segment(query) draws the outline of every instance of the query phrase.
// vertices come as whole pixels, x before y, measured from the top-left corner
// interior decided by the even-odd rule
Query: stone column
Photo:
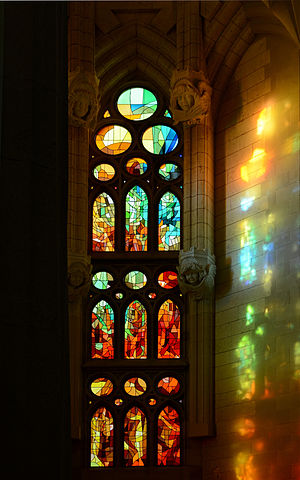
[[[69,53],[69,125],[68,129],[69,147],[68,221],[68,270],[69,304],[70,354],[71,402],[71,413],[72,439],[81,439],[82,411],[82,380],[81,376],[83,339],[82,335],[84,314],[91,277],[91,260],[88,254],[88,193],[89,133],[96,120],[98,109],[98,81],[95,75],[94,64],[94,2],[69,2],[69,39],[68,43]]]
[[[182,123],[184,128],[184,215],[183,222],[184,250],[179,253],[179,284],[185,296],[185,303],[187,335],[187,347],[189,366],[188,417],[188,437],[196,437],[209,435],[214,433],[213,406],[213,372],[214,286],[215,264],[213,253],[214,243],[214,193],[213,160],[213,129],[211,115],[211,99],[212,89],[206,76],[205,61],[203,57],[201,21],[198,2],[179,2],[178,7],[178,19],[177,46],[178,50],[177,67],[171,78],[171,87],[170,106],[175,124]]]

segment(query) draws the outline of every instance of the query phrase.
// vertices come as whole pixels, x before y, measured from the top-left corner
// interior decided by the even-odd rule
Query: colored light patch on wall
[[[242,180],[248,183],[256,180],[262,177],[266,172],[266,157],[265,150],[259,148],[255,149],[251,158],[247,163],[241,167],[241,176]]]
[[[95,199],[93,206],[93,216],[92,239],[92,247],[93,251],[114,251],[115,243],[115,208],[114,203],[112,199],[107,193],[104,192]]]
[[[125,277],[125,283],[127,287],[134,290],[143,288],[146,284],[147,283],[147,279],[146,275],[139,271],[130,271]]]
[[[95,142],[97,147],[102,153],[112,155],[116,155],[124,153],[130,146],[132,141],[131,135],[129,131],[125,128],[119,125],[108,125],[101,128],[96,135]]]
[[[165,271],[161,273],[160,273],[158,277],[158,282],[161,287],[166,289],[170,289],[175,288],[178,284],[178,282],[177,273],[173,271]]]
[[[110,283],[114,280],[112,275],[109,272],[103,271],[95,273],[92,278],[92,282],[95,288],[102,290],[104,290],[110,288]]]
[[[180,312],[176,304],[172,300],[168,299],[161,306],[158,313],[158,358],[180,358]]]
[[[125,330],[124,353],[125,358],[129,359],[140,358],[147,358],[147,313],[145,308],[138,300],[134,300],[127,308],[125,314]]]
[[[104,164],[104,163],[95,167],[93,173],[95,178],[100,181],[107,181],[111,180],[114,176],[115,174],[115,170],[113,166],[109,164]]]
[[[255,393],[255,360],[256,362],[255,347],[248,335],[244,335],[240,341],[236,353],[239,360],[238,372],[239,376],[240,388],[238,394],[243,400],[245,399],[250,400]]]
[[[114,312],[112,308],[105,300],[101,300],[101,301],[97,303],[92,312],[91,346],[92,350],[91,354],[93,358],[110,359],[114,358],[114,350],[113,346],[114,332]]]
[[[126,165],[126,169],[129,174],[137,176],[141,175],[145,173],[147,169],[147,163],[144,159],[136,157],[129,159]]]
[[[106,378],[101,377],[97,379],[96,379],[91,383],[91,387],[90,387],[93,394],[97,396],[106,396],[110,394],[113,390],[113,385],[112,381]]]
[[[179,381],[174,377],[164,377],[158,382],[158,386],[157,387],[160,393],[166,395],[173,395],[177,393],[179,391],[180,387]]]
[[[147,196],[142,188],[137,185],[136,184],[128,193],[126,197],[125,208],[125,251],[147,251],[148,227],[148,200]]]
[[[127,380],[124,385],[124,389],[127,394],[134,397],[142,395],[145,392],[147,388],[146,381],[139,377],[134,377]]]
[[[148,90],[144,88],[138,87],[133,87],[123,92],[119,97],[117,101],[117,107],[121,115],[130,120],[138,121],[147,119],[153,115],[157,108],[157,100],[154,94]]]
[[[159,203],[158,222],[158,251],[173,250],[180,250],[180,203],[178,199],[174,194],[170,192],[166,192],[162,197]]]
[[[149,152],[153,154],[162,155],[172,152],[176,148],[178,144],[178,136],[175,130],[169,126],[163,125],[156,125],[147,129],[144,133],[142,137],[142,142],[145,149]]]
[[[113,466],[113,449],[114,429],[113,418],[110,412],[104,407],[100,407],[94,414],[91,420],[91,467],[108,467]]]
[[[244,221],[242,225],[243,232],[241,238],[240,264],[240,281],[247,285],[251,285],[256,278],[255,260],[256,252],[255,244],[256,240],[252,228],[248,221]]]
[[[160,177],[166,181],[170,181],[175,180],[180,177],[181,173],[181,170],[179,166],[173,163],[168,163],[161,165],[158,172]]]
[[[127,467],[144,466],[147,455],[147,420],[145,414],[137,407],[133,407],[127,412],[124,423],[124,454],[125,466]]]
[[[170,406],[166,406],[161,412],[158,418],[158,456],[157,461],[158,465],[170,466],[173,465],[180,465],[180,423],[179,416],[175,409]]]

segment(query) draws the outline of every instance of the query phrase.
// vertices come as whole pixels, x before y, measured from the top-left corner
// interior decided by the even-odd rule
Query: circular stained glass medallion
[[[165,125],[155,125],[147,129],[146,129],[142,137],[142,141],[144,148],[148,151],[153,154],[163,155],[171,152],[177,147],[178,143],[178,137],[177,133],[174,129],[169,126]]]
[[[129,131],[125,128],[119,125],[106,125],[99,130],[96,135],[95,140],[98,149],[103,153],[111,155],[115,155],[123,153],[130,147],[132,139]]]
[[[165,180],[168,181],[176,180],[181,174],[181,171],[179,166],[175,164],[171,163],[168,163],[161,165],[158,172],[160,177]]]
[[[150,406],[152,406],[156,404],[156,399],[152,398],[150,398],[148,403],[149,403]]]
[[[147,282],[147,278],[145,274],[139,271],[130,271],[125,277],[125,283],[128,288],[136,290],[139,289],[143,288],[145,286]]]
[[[161,287],[167,289],[171,289],[177,286],[178,284],[177,273],[173,271],[163,271],[158,277],[158,282]]]
[[[95,288],[103,290],[103,289],[107,289],[111,287],[110,283],[114,280],[112,275],[109,272],[103,271],[95,273],[92,278],[92,282]]]
[[[116,406],[119,406],[123,404],[123,399],[119,398],[115,399],[115,402],[114,402]]]
[[[157,100],[154,94],[148,90],[144,88],[140,87],[133,87],[123,92],[119,97],[117,103],[117,107],[121,115],[130,120],[138,121],[147,119],[153,115],[157,108]]]
[[[170,376],[171,377],[165,377],[161,379],[158,383],[158,389],[161,394],[167,395],[171,395],[175,394],[179,391],[180,387],[179,381],[175,378]]]
[[[107,181],[111,180],[114,176],[115,174],[115,170],[113,166],[109,164],[101,164],[97,166],[94,169],[93,173],[95,178],[100,181]]]
[[[91,384],[91,390],[94,395],[101,396],[106,396],[110,394],[113,390],[113,383],[109,379],[101,377],[94,380]]]
[[[146,172],[147,168],[147,163],[144,159],[135,157],[136,158],[131,158],[126,164],[126,171],[132,175],[138,176],[141,175]]]
[[[129,379],[125,382],[124,388],[126,393],[131,396],[139,396],[143,394],[146,391],[147,387],[146,383],[142,378],[138,377],[134,377]]]

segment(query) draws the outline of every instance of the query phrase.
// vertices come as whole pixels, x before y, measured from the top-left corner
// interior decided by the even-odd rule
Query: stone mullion
[[[83,396],[82,387],[83,335],[83,321],[85,314],[88,292],[91,279],[91,260],[88,254],[89,249],[88,242],[88,187],[89,165],[89,130],[94,127],[98,109],[98,83],[94,69],[94,2],[69,2],[69,23],[68,28],[69,42],[69,152],[68,233],[68,271],[69,305],[70,357],[71,410],[72,439],[82,439],[82,400]]]

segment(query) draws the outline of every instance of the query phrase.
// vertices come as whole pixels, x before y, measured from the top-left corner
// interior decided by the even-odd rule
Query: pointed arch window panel
[[[168,299],[161,306],[158,313],[158,358],[180,358],[180,311],[178,307],[172,300]]]
[[[159,251],[180,250],[180,236],[181,232],[180,223],[180,203],[177,197],[174,193],[170,192],[166,192],[161,198],[159,203],[158,214],[158,247]]]
[[[143,359],[147,358],[147,312],[145,308],[138,300],[134,300],[127,308],[125,314],[125,323],[124,354],[125,358],[130,359],[138,358]]]
[[[140,186],[136,185],[130,190],[126,196],[125,207],[125,251],[147,251],[148,229],[148,199],[146,194]]]
[[[92,262],[91,280],[86,313],[83,372],[85,389],[85,435],[87,439],[86,458],[87,465],[94,468],[106,467],[123,469],[157,467],[182,465],[184,458],[182,450],[184,426],[179,420],[184,418],[186,373],[187,368],[184,356],[183,329],[183,302],[177,277],[178,254],[182,244],[181,217],[183,197],[183,148],[182,127],[174,124],[168,109],[169,100],[151,85],[129,83],[110,92],[106,100],[102,99],[98,122],[90,136],[89,175],[89,252]],[[108,468],[102,470],[102,475],[109,476]]]
[[[91,342],[92,351],[91,354],[92,358],[110,359],[114,359],[114,349],[113,345],[114,335],[114,312],[112,308],[105,300],[101,300],[101,301],[97,303],[92,312],[92,319]]]
[[[92,232],[93,236],[92,240],[93,244],[93,251],[100,251],[105,252],[114,251],[115,243],[115,208],[114,203],[112,199],[107,193],[103,192],[95,199],[93,206],[93,225]]]
[[[126,467],[144,466],[147,456],[147,420],[145,415],[142,410],[135,406],[127,412],[124,423],[124,458]]]
[[[157,460],[157,465],[172,466],[180,464],[180,420],[177,411],[171,406],[166,406],[160,413],[158,417],[158,437]]]
[[[114,424],[112,414],[104,407],[100,407],[93,415],[91,421],[91,467],[108,467],[113,466],[114,452]]]

